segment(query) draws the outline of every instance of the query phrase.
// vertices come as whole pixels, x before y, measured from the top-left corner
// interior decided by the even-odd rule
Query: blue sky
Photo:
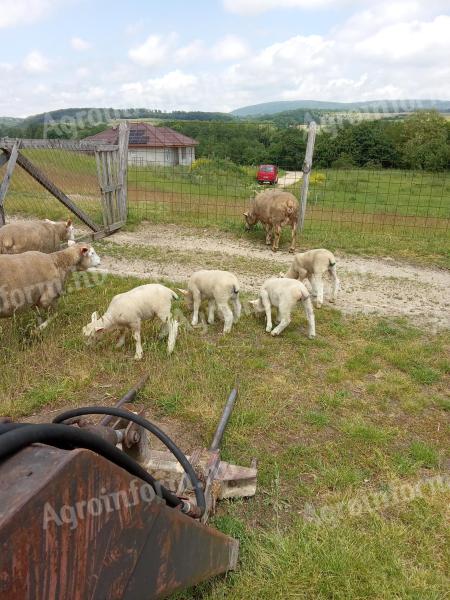
[[[1,78],[0,115],[22,116],[64,107],[83,106],[145,107],[164,109],[231,110],[243,105],[275,100],[309,99],[350,101],[383,98],[433,98],[450,99],[450,0],[399,0],[374,2],[367,0],[218,0],[186,3],[180,0],[149,2],[134,0],[128,2],[73,0],[0,0]]]

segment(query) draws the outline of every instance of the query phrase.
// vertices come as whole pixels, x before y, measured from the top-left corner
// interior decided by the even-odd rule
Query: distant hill
[[[333,102],[309,100],[287,101],[268,102],[239,108],[232,111],[230,114],[239,117],[252,117],[264,115],[271,115],[287,111],[300,109],[321,110],[334,110],[343,111],[358,110],[365,111],[394,113],[403,112],[411,112],[418,109],[430,109],[434,108],[444,112],[450,110],[450,100],[446,101],[438,100],[379,100],[347,103],[341,102]]]
[[[23,120],[22,118],[10,117],[0,117],[0,126],[3,125],[10,127],[8,126],[14,126],[20,124]]]
[[[226,121],[233,120],[233,116],[227,113],[215,112],[193,111],[177,111],[167,112],[142,108],[132,109],[98,108],[92,107],[82,107],[78,108],[69,108],[56,110],[29,116],[23,119],[7,117],[0,117],[0,124],[11,125],[20,124],[26,126],[30,124],[43,124],[47,122],[59,122],[70,118],[75,119],[79,122],[89,118],[89,124],[106,122],[112,119],[127,119],[152,118],[164,120],[168,119],[172,120],[176,119],[185,120],[222,120]]]

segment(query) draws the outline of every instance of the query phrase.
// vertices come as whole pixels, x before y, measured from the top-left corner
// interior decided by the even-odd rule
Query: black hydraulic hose
[[[194,490],[197,506],[203,514],[206,508],[206,503],[203,489],[192,466],[184,454],[169,437],[160,429],[155,425],[146,419],[127,410],[118,408],[104,407],[84,407],[66,411],[58,415],[53,419],[53,423],[60,423],[72,418],[85,415],[100,414],[111,415],[128,420],[133,421],[153,434],[162,442],[175,457],[183,468],[190,480]]]
[[[149,473],[134,460],[111,444],[95,434],[67,425],[61,425],[53,424],[7,424],[2,426],[3,433],[0,437],[0,462],[33,443],[41,443],[65,449],[84,448],[93,451],[151,485],[157,494],[159,493],[169,506],[174,507],[181,506],[183,510],[183,501],[163,486]],[[7,427],[10,430],[4,431]]]

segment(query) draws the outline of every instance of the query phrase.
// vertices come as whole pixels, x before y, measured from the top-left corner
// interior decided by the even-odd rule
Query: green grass
[[[346,316],[326,306],[316,313],[318,339],[307,340],[305,317],[299,310],[286,332],[276,340],[265,333],[263,319],[245,314],[229,335],[222,336],[220,323],[205,330],[182,326],[174,355],[167,357],[164,343],[158,340],[156,324],[146,323],[143,328],[144,358],[139,364],[133,361],[134,348],[130,339],[121,351],[114,348],[114,335],[107,336],[93,348],[85,347],[80,330],[94,310],[103,311],[113,295],[140,283],[137,279],[108,277],[102,286],[70,292],[60,300],[56,318],[41,335],[32,335],[33,317],[27,314],[0,321],[0,353],[7,368],[0,369],[0,413],[17,419],[35,412],[98,403],[110,404],[148,372],[151,382],[138,397],[150,419],[164,419],[165,427],[177,432],[175,441],[185,450],[209,443],[231,387],[239,379],[239,397],[223,441],[222,458],[236,464],[249,465],[253,457],[258,461],[258,492],[253,499],[221,502],[212,524],[241,541],[239,570],[177,596],[184,599],[259,598],[341,598],[346,600],[392,598],[443,598],[448,588],[445,519],[449,493],[433,489],[410,501],[393,501],[389,506],[312,523],[303,517],[309,505],[325,514],[326,507],[346,506],[404,483],[413,483],[444,473],[448,450],[448,368],[449,332],[434,335],[413,327],[403,320],[363,316]],[[175,308],[187,314],[180,300]],[[430,368],[440,376],[429,377]]]
[[[330,169],[313,171],[304,228],[299,237],[299,245],[304,247],[325,246],[343,252],[366,255],[390,256],[450,268],[449,224],[450,220],[450,174],[391,170],[342,170]],[[255,183],[255,167],[238,166],[227,160],[199,159],[193,166],[155,167],[129,165],[128,175],[129,228],[145,220],[157,223],[176,223],[201,226],[215,226],[244,236],[242,214],[255,194],[263,188]],[[51,150],[27,150],[25,154],[98,223],[102,224],[102,212],[94,156]],[[59,219],[67,216],[67,210],[34,182],[21,169],[17,169],[5,202],[7,213]],[[253,235],[260,240],[265,236],[259,227]],[[290,188],[298,197],[300,182]],[[283,244],[288,239],[285,231]]]
[[[361,169],[345,170],[334,169],[322,170],[314,170],[311,180],[309,206],[313,211],[330,208],[337,212],[346,212],[378,215],[394,214],[403,216],[448,219],[450,218],[450,172],[436,173],[381,169],[377,170]]]

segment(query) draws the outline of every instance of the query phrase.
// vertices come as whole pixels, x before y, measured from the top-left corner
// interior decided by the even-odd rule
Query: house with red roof
[[[195,147],[199,142],[168,127],[158,127],[145,122],[129,122],[128,163],[138,166],[158,166],[191,165],[195,159]],[[83,138],[88,141],[94,141],[109,144],[116,144],[118,140],[118,126],[116,125],[94,135]]]

